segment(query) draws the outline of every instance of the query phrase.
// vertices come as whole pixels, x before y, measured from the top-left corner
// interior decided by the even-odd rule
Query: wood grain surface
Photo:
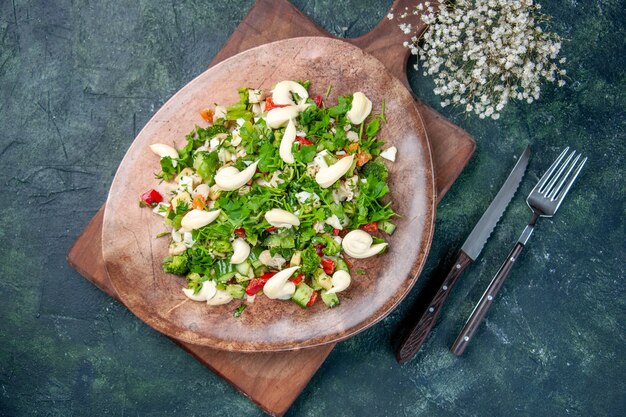
[[[280,353],[233,353],[176,342],[202,363],[219,374],[269,414],[279,416],[284,414],[333,348],[334,344],[295,351],[287,355]],[[243,50],[267,42],[296,36],[311,35],[329,36],[286,0],[260,0],[253,7],[213,61],[212,65]],[[467,164],[475,149],[475,143],[467,133],[441,116],[431,108],[417,101],[430,141],[436,180],[437,202],[441,199]],[[68,261],[78,272],[112,297],[117,298],[107,274],[102,256],[101,236],[103,207],[87,226],[68,253]],[[404,67],[397,70],[390,68],[406,84],[406,73]],[[295,372],[276,372],[276,370],[289,371],[295,361],[303,365]],[[395,2],[393,8],[397,11],[403,7],[401,2]],[[267,379],[266,375],[273,375],[273,379]]]

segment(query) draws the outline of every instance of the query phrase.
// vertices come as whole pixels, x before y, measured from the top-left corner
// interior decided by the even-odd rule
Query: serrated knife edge
[[[478,257],[484,246],[514,195],[520,184],[525,172],[530,156],[530,147],[527,147],[519,158],[518,161],[510,173],[507,179],[498,192],[493,200],[471,232],[461,248],[473,261]]]

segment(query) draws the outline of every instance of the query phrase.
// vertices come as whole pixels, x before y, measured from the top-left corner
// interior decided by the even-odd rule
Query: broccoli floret
[[[192,272],[187,275],[187,287],[194,290],[194,294],[197,294],[202,287],[203,283],[203,282],[207,279],[202,277],[199,273]]]
[[[307,275],[312,275],[318,267],[320,263],[321,259],[316,252],[315,248],[312,246],[308,246],[305,250],[301,252],[302,268],[302,272]]]
[[[385,181],[388,177],[388,171],[382,159],[380,157],[366,163],[361,169],[361,174],[366,178],[371,176],[378,179]]]
[[[162,266],[164,272],[179,275],[186,275],[189,271],[189,255],[185,251],[182,255],[169,256],[163,259]]]
[[[232,244],[227,240],[216,240],[218,239],[211,241],[209,245],[208,246],[209,248],[216,252],[223,253],[227,253],[232,251]]]

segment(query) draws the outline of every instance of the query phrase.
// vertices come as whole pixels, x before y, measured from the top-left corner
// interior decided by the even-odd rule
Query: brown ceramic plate
[[[243,52],[211,68],[191,82],[171,98],[155,115],[136,138],[120,165],[110,190],[103,223],[103,255],[111,281],[124,304],[140,318],[158,331],[185,342],[233,351],[273,351],[303,348],[339,341],[365,329],[380,320],[396,306],[412,287],[422,267],[432,239],[435,197],[433,170],[428,140],[412,96],[400,82],[388,73],[383,64],[360,49],[342,41],[327,38],[309,37],[279,41]],[[381,99],[385,98],[387,123],[383,126],[379,137],[398,148],[397,161],[390,167],[390,187],[395,211],[400,214],[395,234],[389,238],[390,250],[386,254],[354,262],[354,269],[365,268],[366,275],[353,274],[353,283],[341,296],[341,306],[330,310],[320,302],[305,311],[294,303],[272,300],[261,296],[237,319],[231,313],[240,304],[236,301],[216,307],[188,300],[181,291],[185,279],[161,272],[161,260],[167,253],[168,238],[156,239],[156,234],[165,230],[161,217],[138,207],[139,194],[157,185],[153,174],[159,170],[158,159],[148,148],[152,143],[184,144],[186,134],[202,121],[198,114],[201,109],[214,103],[227,104],[238,101],[237,89],[243,86],[270,89],[273,84],[284,79],[311,80],[311,94],[324,94],[328,85],[332,85],[332,95],[326,102],[336,104],[336,96],[362,90],[374,103],[374,112],[379,111]]]

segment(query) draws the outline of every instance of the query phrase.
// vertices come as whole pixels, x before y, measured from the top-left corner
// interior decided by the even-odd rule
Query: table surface
[[[626,414],[626,330],[624,200],[626,110],[626,14],[620,0],[585,2],[557,0],[543,4],[557,32],[570,40],[563,47],[570,83],[560,90],[548,84],[539,103],[510,103],[498,121],[486,121],[446,108],[441,112],[472,134],[478,143],[474,158],[439,206],[432,249],[422,277],[402,305],[376,326],[337,346],[287,415],[482,416],[486,415],[605,416]],[[146,326],[123,307],[79,276],[65,261],[66,250],[104,201],[117,166],[134,137],[165,100],[205,68],[252,5],[251,1],[216,2],[209,6],[200,1],[140,2],[125,0],[36,2],[9,0],[0,3],[0,162],[4,174],[0,188],[0,368],[0,415],[262,415],[261,410],[167,339]],[[443,313],[444,317],[413,362],[398,366],[390,343],[413,304],[437,280],[431,274],[444,269],[502,183],[516,156],[530,143],[534,152],[525,180],[480,257],[455,288]],[[542,220],[463,359],[454,357],[448,350],[466,318],[530,215],[523,198],[550,162],[566,144],[590,156],[584,172],[554,219]],[[353,37],[369,31],[386,13],[391,1],[294,1],[295,6],[336,36]],[[417,96],[436,106],[432,80],[409,68],[410,81]]]

